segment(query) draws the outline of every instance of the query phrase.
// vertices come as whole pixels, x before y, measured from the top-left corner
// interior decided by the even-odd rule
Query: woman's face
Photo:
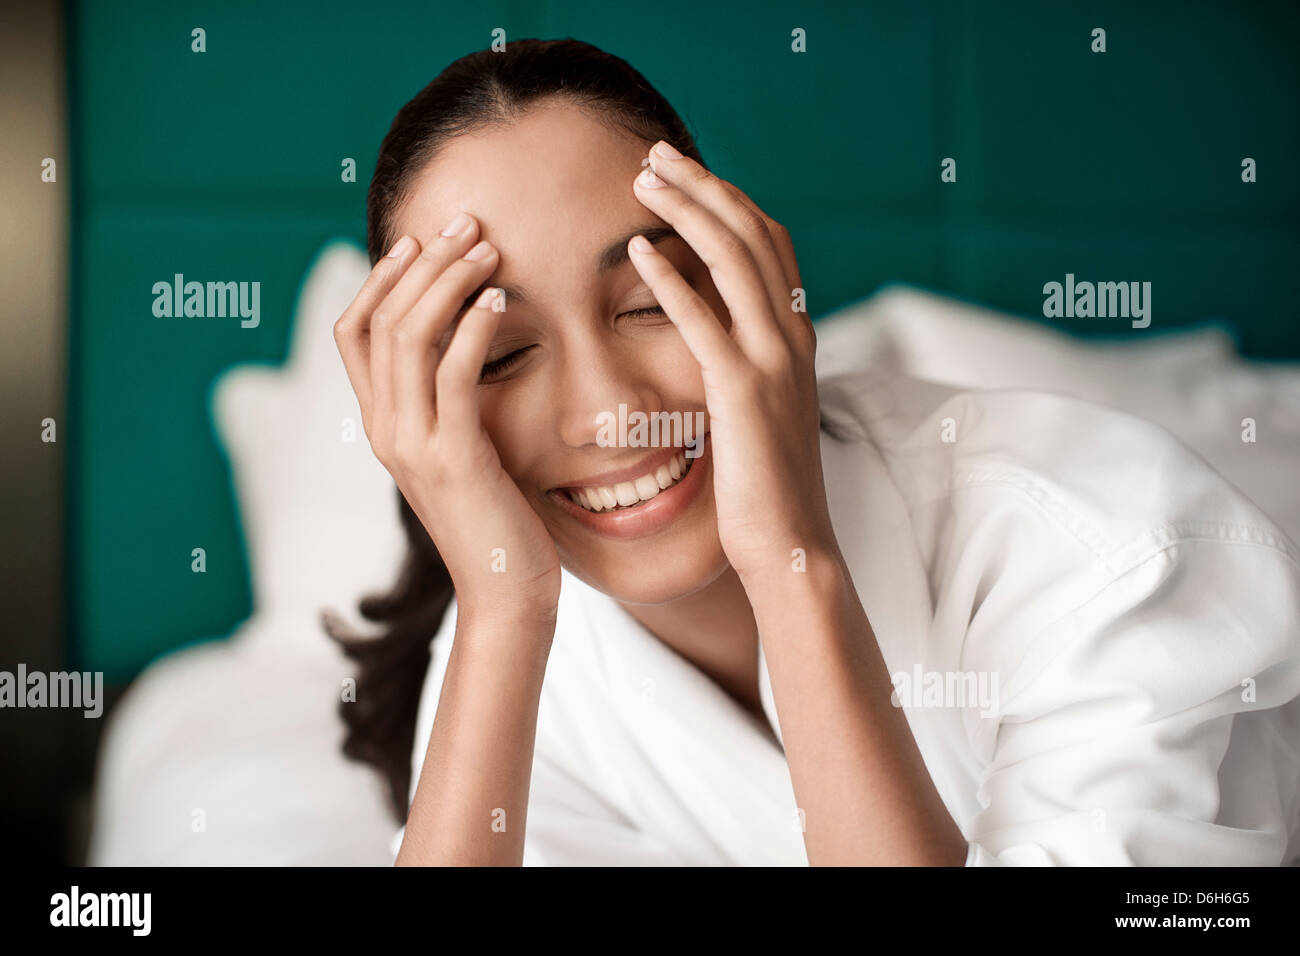
[[[483,423],[506,469],[548,528],[565,567],[593,586],[627,604],[659,604],[691,593],[715,581],[729,567],[718,538],[708,440],[680,479],[673,480],[684,437],[691,438],[697,420],[709,427],[700,368],[669,318],[654,310],[658,304],[625,253],[629,238],[644,232],[726,324],[730,320],[706,267],[693,250],[635,198],[632,182],[652,144],[604,125],[579,108],[552,102],[532,110],[512,125],[455,138],[414,181],[411,195],[394,220],[394,235],[411,234],[427,245],[461,209],[478,218],[482,235],[500,251],[500,263],[488,284],[506,289],[506,305],[479,390]],[[667,478],[670,487],[631,506],[597,511],[573,502],[570,491],[583,487],[587,502],[637,487],[637,498],[647,498],[655,481]],[[654,432],[636,433],[637,414],[678,413],[686,432],[662,427],[658,446],[648,446]],[[620,405],[624,405],[629,442],[617,445]]]

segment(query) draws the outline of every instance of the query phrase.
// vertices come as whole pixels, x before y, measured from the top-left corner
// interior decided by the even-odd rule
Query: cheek
[[[669,408],[702,404],[704,392],[702,372],[698,362],[677,330],[669,323],[650,332],[644,332],[622,343],[621,361],[625,363],[624,372],[628,383],[635,386],[645,400],[650,400],[652,395]]]

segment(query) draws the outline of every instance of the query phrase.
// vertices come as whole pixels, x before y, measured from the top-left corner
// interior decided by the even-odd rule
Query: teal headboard
[[[250,611],[248,573],[228,472],[208,424],[207,398],[213,377],[235,361],[282,361],[298,282],[322,242],[335,236],[364,238],[364,195],[376,149],[396,109],[454,57],[489,45],[497,27],[509,38],[575,36],[622,55],[657,85],[694,128],[707,161],[792,229],[813,311],[821,314],[899,279],[1041,320],[1044,282],[1078,279],[1152,282],[1152,334],[1206,318],[1231,322],[1247,355],[1300,359],[1295,279],[1300,258],[1300,184],[1291,166],[1300,149],[1295,4],[1079,3],[842,2],[659,2],[631,7],[603,2],[331,2],[210,4],[158,0],[125,4],[72,3],[68,11],[72,153],[64,168],[74,177],[69,421],[70,635],[75,664],[126,681],[161,651],[228,632]],[[260,281],[260,325],[154,316],[152,287],[178,274],[201,281]],[[1081,335],[1136,335],[1125,320],[1075,319],[1056,323]],[[191,551],[206,550],[206,574],[191,573]],[[1257,161],[1257,182],[1241,181],[1245,157]],[[944,158],[956,161],[956,182],[940,181]],[[806,30],[806,53],[790,50],[795,29]],[[1092,52],[1094,27],[1105,29],[1106,52]],[[343,182],[344,159],[356,159],[356,182]],[[205,31],[206,52],[191,51],[195,28]]]

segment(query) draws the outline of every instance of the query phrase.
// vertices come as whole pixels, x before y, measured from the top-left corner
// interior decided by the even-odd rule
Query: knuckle
[[[702,185],[714,181],[720,183],[725,182],[701,164],[695,163],[688,164],[688,176],[695,182]]]
[[[744,233],[757,239],[766,239],[770,238],[766,223],[760,215],[745,207],[740,214],[740,226]]]
[[[382,305],[374,311],[372,318],[372,329],[378,333],[389,333],[399,320],[401,316],[392,308]]]
[[[782,338],[782,342],[770,344],[764,351],[761,367],[763,374],[762,381],[768,381],[767,376],[783,381],[789,378],[796,369],[797,364],[793,347]],[[761,391],[768,397],[769,388],[760,386]]]
[[[728,230],[721,239],[722,252],[729,258],[736,258],[748,256],[748,247],[744,240],[737,234]]]
[[[402,348],[413,346],[415,343],[416,333],[415,329],[410,321],[403,321],[396,324],[391,330],[390,336],[394,344]]]

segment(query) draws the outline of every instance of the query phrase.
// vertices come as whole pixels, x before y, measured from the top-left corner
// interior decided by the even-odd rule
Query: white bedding
[[[90,864],[388,864],[393,825],[377,775],[341,757],[337,700],[350,667],[317,624],[320,608],[333,607],[354,622],[357,599],[393,580],[403,549],[391,481],[369,452],[353,397],[333,343],[332,325],[369,271],[364,253],[349,243],[330,244],[313,264],[299,301],[290,361],[282,371],[240,367],[227,373],[213,395],[218,431],[231,459],[254,575],[255,613],[225,641],[173,653],[144,671],[109,718],[97,774]],[[819,371],[830,373],[868,359],[920,376],[960,385],[1042,388],[1074,394],[1149,418],[1183,438],[1259,504],[1294,539],[1300,538],[1300,367],[1243,363],[1233,353],[1229,339],[1219,332],[1137,336],[1132,346],[1088,346],[1036,325],[905,287],[892,287],[819,323]],[[1258,442],[1241,443],[1241,418],[1255,418]],[[347,417],[356,422],[356,442],[342,441]]]
[[[1061,392],[1120,409],[1160,424],[1188,444],[1264,509],[1295,540],[1300,540],[1300,363],[1267,363],[1240,359],[1227,332],[1215,325],[1184,331],[1132,330],[1121,343],[1087,343],[1039,324],[905,286],[890,286],[863,303],[835,314],[818,325],[818,370],[824,374],[872,361],[916,377],[967,387],[994,388],[1016,387]],[[1242,442],[1244,418],[1255,419],[1256,442]]]

